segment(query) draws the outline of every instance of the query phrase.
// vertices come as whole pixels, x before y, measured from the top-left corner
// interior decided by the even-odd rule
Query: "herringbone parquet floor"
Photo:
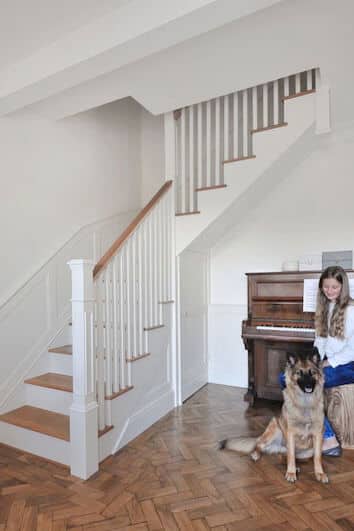
[[[302,464],[299,481],[294,485],[284,480],[285,460],[277,456],[265,456],[256,464],[247,457],[217,449],[217,441],[229,436],[260,433],[271,415],[279,409],[279,405],[262,403],[250,412],[242,399],[243,391],[229,387],[209,384],[192,397],[180,408],[172,412],[117,454],[105,460],[97,474],[87,482],[71,478],[67,469],[4,446],[0,445],[0,530],[21,531],[95,530],[99,531],[126,530],[184,530],[188,531],[265,530],[354,530],[354,452],[346,451],[341,458],[325,458],[325,466],[330,478],[328,486],[315,482],[311,461]]]

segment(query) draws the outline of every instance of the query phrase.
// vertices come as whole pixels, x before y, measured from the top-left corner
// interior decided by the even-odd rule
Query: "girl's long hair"
[[[324,337],[330,336],[342,339],[344,338],[345,311],[348,305],[351,301],[349,289],[349,283],[347,274],[340,266],[330,266],[324,270],[320,277],[315,316],[315,323],[316,335]],[[341,284],[342,288],[332,313],[330,323],[328,323],[328,314],[330,301],[327,298],[323,292],[322,288],[324,279],[334,278]]]

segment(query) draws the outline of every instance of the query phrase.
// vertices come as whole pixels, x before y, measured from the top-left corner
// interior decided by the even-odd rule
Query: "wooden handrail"
[[[172,180],[165,182],[165,183],[149,202],[137,215],[131,222],[128,226],[122,233],[115,241],[108,250],[97,263],[94,268],[93,273],[94,279],[98,274],[107,264],[112,257],[119,249],[133,232],[137,226],[149,212],[156,204],[160,199],[169,189],[172,185]]]

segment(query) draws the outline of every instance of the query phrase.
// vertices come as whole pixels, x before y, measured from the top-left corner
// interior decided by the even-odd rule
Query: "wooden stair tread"
[[[159,325],[155,325],[148,327],[144,327],[144,331],[150,331],[155,330],[161,328],[162,328],[166,325],[162,324],[157,324]]]
[[[175,215],[178,216],[185,216],[189,215],[200,214],[200,211],[196,210],[198,211],[181,212],[176,212]]]
[[[70,441],[69,420],[69,416],[30,406],[23,406],[21,407],[6,413],[0,416],[0,421],[15,425],[27,429],[67,441]]]
[[[197,192],[209,191],[217,189],[222,189],[227,187],[227,185],[225,184],[221,184],[217,185],[209,186],[197,188],[194,190]]]
[[[112,395],[106,396],[105,397],[106,400],[112,400],[123,394],[130,391],[134,389],[134,387],[132,386],[128,386],[124,388],[119,390],[119,391],[113,393]]]
[[[69,355],[72,355],[72,345],[65,345],[63,346],[57,347],[48,349],[49,352],[53,353],[57,353]]]
[[[235,162],[239,162],[247,160],[256,158],[256,155],[248,155],[250,156],[235,157],[237,158],[228,159],[223,161],[223,164],[233,163]]]
[[[293,95],[283,96],[282,99],[283,101],[287,101],[287,100],[303,96],[315,93],[316,91],[316,89],[309,89],[297,93],[291,94]]]
[[[276,124],[268,126],[263,127],[261,128],[253,129],[250,131],[251,133],[252,134],[266,131],[279,128],[285,127],[289,124],[287,122],[283,122],[283,123]]]
[[[145,353],[138,355],[134,357],[126,357],[126,361],[129,362],[134,362],[142,359],[151,355],[151,353]]]
[[[0,421],[47,435],[70,442],[70,416],[31,406],[23,406],[1,415],[0,416]],[[98,436],[100,437],[115,427],[113,426],[107,426],[102,430],[98,430]]]
[[[54,373],[47,373],[25,380],[25,383],[28,384],[54,389],[68,392],[72,392],[73,388],[73,380],[72,376],[62,374]]]

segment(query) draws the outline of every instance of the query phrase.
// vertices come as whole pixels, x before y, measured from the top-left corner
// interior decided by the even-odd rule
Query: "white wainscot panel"
[[[42,274],[35,280],[38,280],[13,299],[6,309],[7,311],[2,313],[0,320],[0,351],[2,354],[0,364],[0,386],[3,386],[4,382],[25,363],[27,356],[31,355],[31,349],[39,339],[46,333],[48,325],[47,300],[47,288],[46,275]]]
[[[215,305],[211,304],[208,309],[209,329],[209,382],[246,388],[248,380],[248,356],[243,344],[241,336],[241,328],[242,320],[247,318],[247,305]]]

